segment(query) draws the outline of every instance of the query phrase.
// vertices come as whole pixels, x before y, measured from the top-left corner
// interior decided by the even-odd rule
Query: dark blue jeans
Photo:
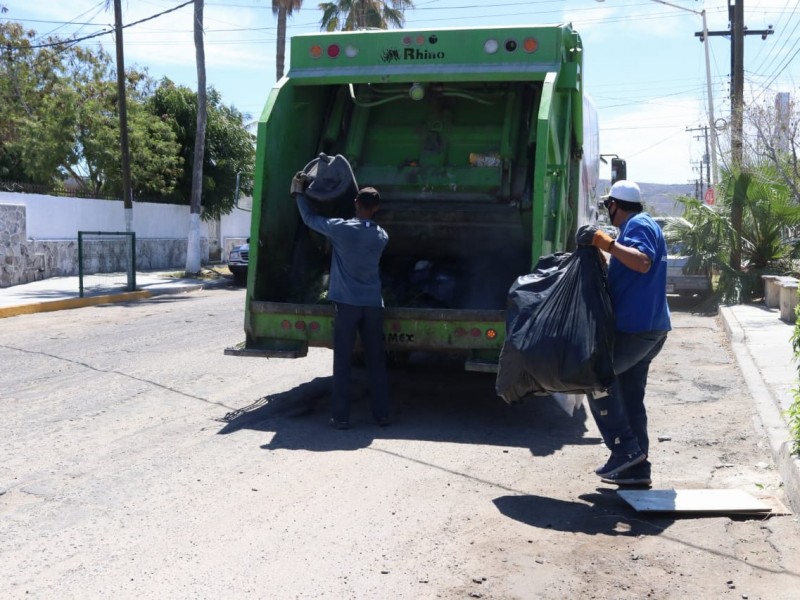
[[[357,334],[360,336],[366,363],[373,418],[378,419],[388,418],[388,381],[383,333],[383,307],[360,306],[339,303],[335,304],[332,418],[336,421],[349,422],[350,402],[349,388],[350,384],[353,352]]]
[[[598,428],[606,445],[613,454],[633,454],[640,451],[648,455],[649,447],[649,439],[647,431],[647,416],[644,401],[646,383],[651,362],[661,350],[667,338],[667,331],[653,331],[638,333],[626,333],[617,331],[614,344],[614,366],[616,377],[608,392],[607,396],[595,399],[589,394],[589,406]]]

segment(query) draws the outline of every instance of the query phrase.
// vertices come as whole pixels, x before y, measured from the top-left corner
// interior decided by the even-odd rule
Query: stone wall
[[[20,283],[25,283],[43,278],[45,270],[43,256],[37,257],[32,243],[27,240],[25,227],[26,217],[26,207],[21,205],[0,205],[0,287],[6,287]]]
[[[55,276],[69,276],[78,274],[78,239],[54,240],[28,240],[26,233],[26,205],[0,204],[0,287],[7,287]],[[185,267],[187,239],[136,238],[136,270],[181,269]],[[112,250],[112,242],[90,242],[100,247],[92,253],[107,258],[117,255],[117,250]],[[124,271],[120,258],[96,262],[98,268]],[[201,255],[208,257],[208,238],[201,238]]]

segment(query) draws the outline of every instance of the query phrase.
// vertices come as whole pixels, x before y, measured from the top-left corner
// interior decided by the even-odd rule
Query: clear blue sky
[[[705,150],[701,133],[685,131],[708,123],[704,45],[693,34],[702,29],[702,18],[690,11],[706,10],[709,31],[728,30],[728,0],[670,0],[683,9],[662,5],[653,0],[417,0],[415,8],[406,12],[406,28],[426,28],[558,23],[571,22],[582,36],[585,50],[585,86],[598,108],[600,126],[601,153],[615,153],[627,159],[629,178],[648,183],[684,183],[698,178],[698,164]],[[257,118],[275,78],[276,19],[267,0],[207,0],[205,8],[207,79],[223,96],[223,101]],[[795,100],[800,92],[800,11],[797,0],[743,0],[746,26],[753,31],[773,26],[776,32],[764,41],[757,34],[745,37],[745,97],[747,104],[772,103],[776,92],[790,92]],[[165,76],[196,90],[192,25],[191,5],[124,30],[126,65],[145,66],[156,79]],[[106,11],[105,0],[42,1],[38,0],[1,0],[10,9],[1,19],[19,21],[39,34],[81,37],[113,26],[113,7]],[[711,75],[715,118],[729,121],[730,40],[722,36],[710,38]],[[122,0],[125,24],[142,20],[182,4],[184,0]],[[318,31],[321,12],[313,1],[289,19],[288,35]],[[106,35],[85,43],[100,44],[113,55],[113,36]],[[607,166],[600,177],[610,177]]]

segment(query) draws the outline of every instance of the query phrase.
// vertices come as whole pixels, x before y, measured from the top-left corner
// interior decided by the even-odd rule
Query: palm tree
[[[302,4],[302,0],[272,0],[272,13],[278,17],[277,29],[276,52],[276,80],[280,80],[284,75],[286,38],[287,18],[300,9]]]
[[[323,12],[320,29],[328,31],[345,30],[354,30],[362,28],[377,28],[381,29],[396,28],[402,28],[405,21],[404,11],[408,8],[414,8],[413,0],[335,0],[335,1],[319,3],[319,7]]]
[[[798,253],[794,233],[800,226],[800,207],[793,201],[790,189],[780,178],[773,165],[761,164],[742,170],[724,172],[719,184],[718,205],[712,208],[690,198],[678,198],[684,207],[683,216],[686,220],[674,220],[664,228],[668,241],[681,242],[690,258],[687,268],[711,269],[720,274],[716,291],[719,301],[728,304],[737,304],[761,292],[762,274],[784,274],[795,271],[792,262]],[[730,216],[735,198],[742,198],[743,227],[740,235],[733,229]],[[730,264],[731,249],[737,244],[741,244],[741,257],[743,268]]]

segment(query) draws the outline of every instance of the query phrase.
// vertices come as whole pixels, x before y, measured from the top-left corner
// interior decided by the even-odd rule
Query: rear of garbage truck
[[[570,25],[462,29],[365,31],[302,35],[292,38],[290,71],[273,88],[258,125],[257,157],[245,315],[246,342],[225,351],[235,355],[295,358],[305,356],[309,347],[333,347],[333,306],[325,300],[331,249],[324,239],[304,226],[288,190],[293,175],[320,153],[347,157],[359,186],[379,189],[382,201],[376,220],[391,236],[382,261],[386,345],[389,353],[441,352],[463,356],[466,369],[494,371],[504,336],[504,313],[507,291],[517,276],[529,272],[540,256],[569,249],[577,225],[594,219],[599,155],[595,114],[583,91],[581,39]],[[338,216],[349,218],[346,204]]]

